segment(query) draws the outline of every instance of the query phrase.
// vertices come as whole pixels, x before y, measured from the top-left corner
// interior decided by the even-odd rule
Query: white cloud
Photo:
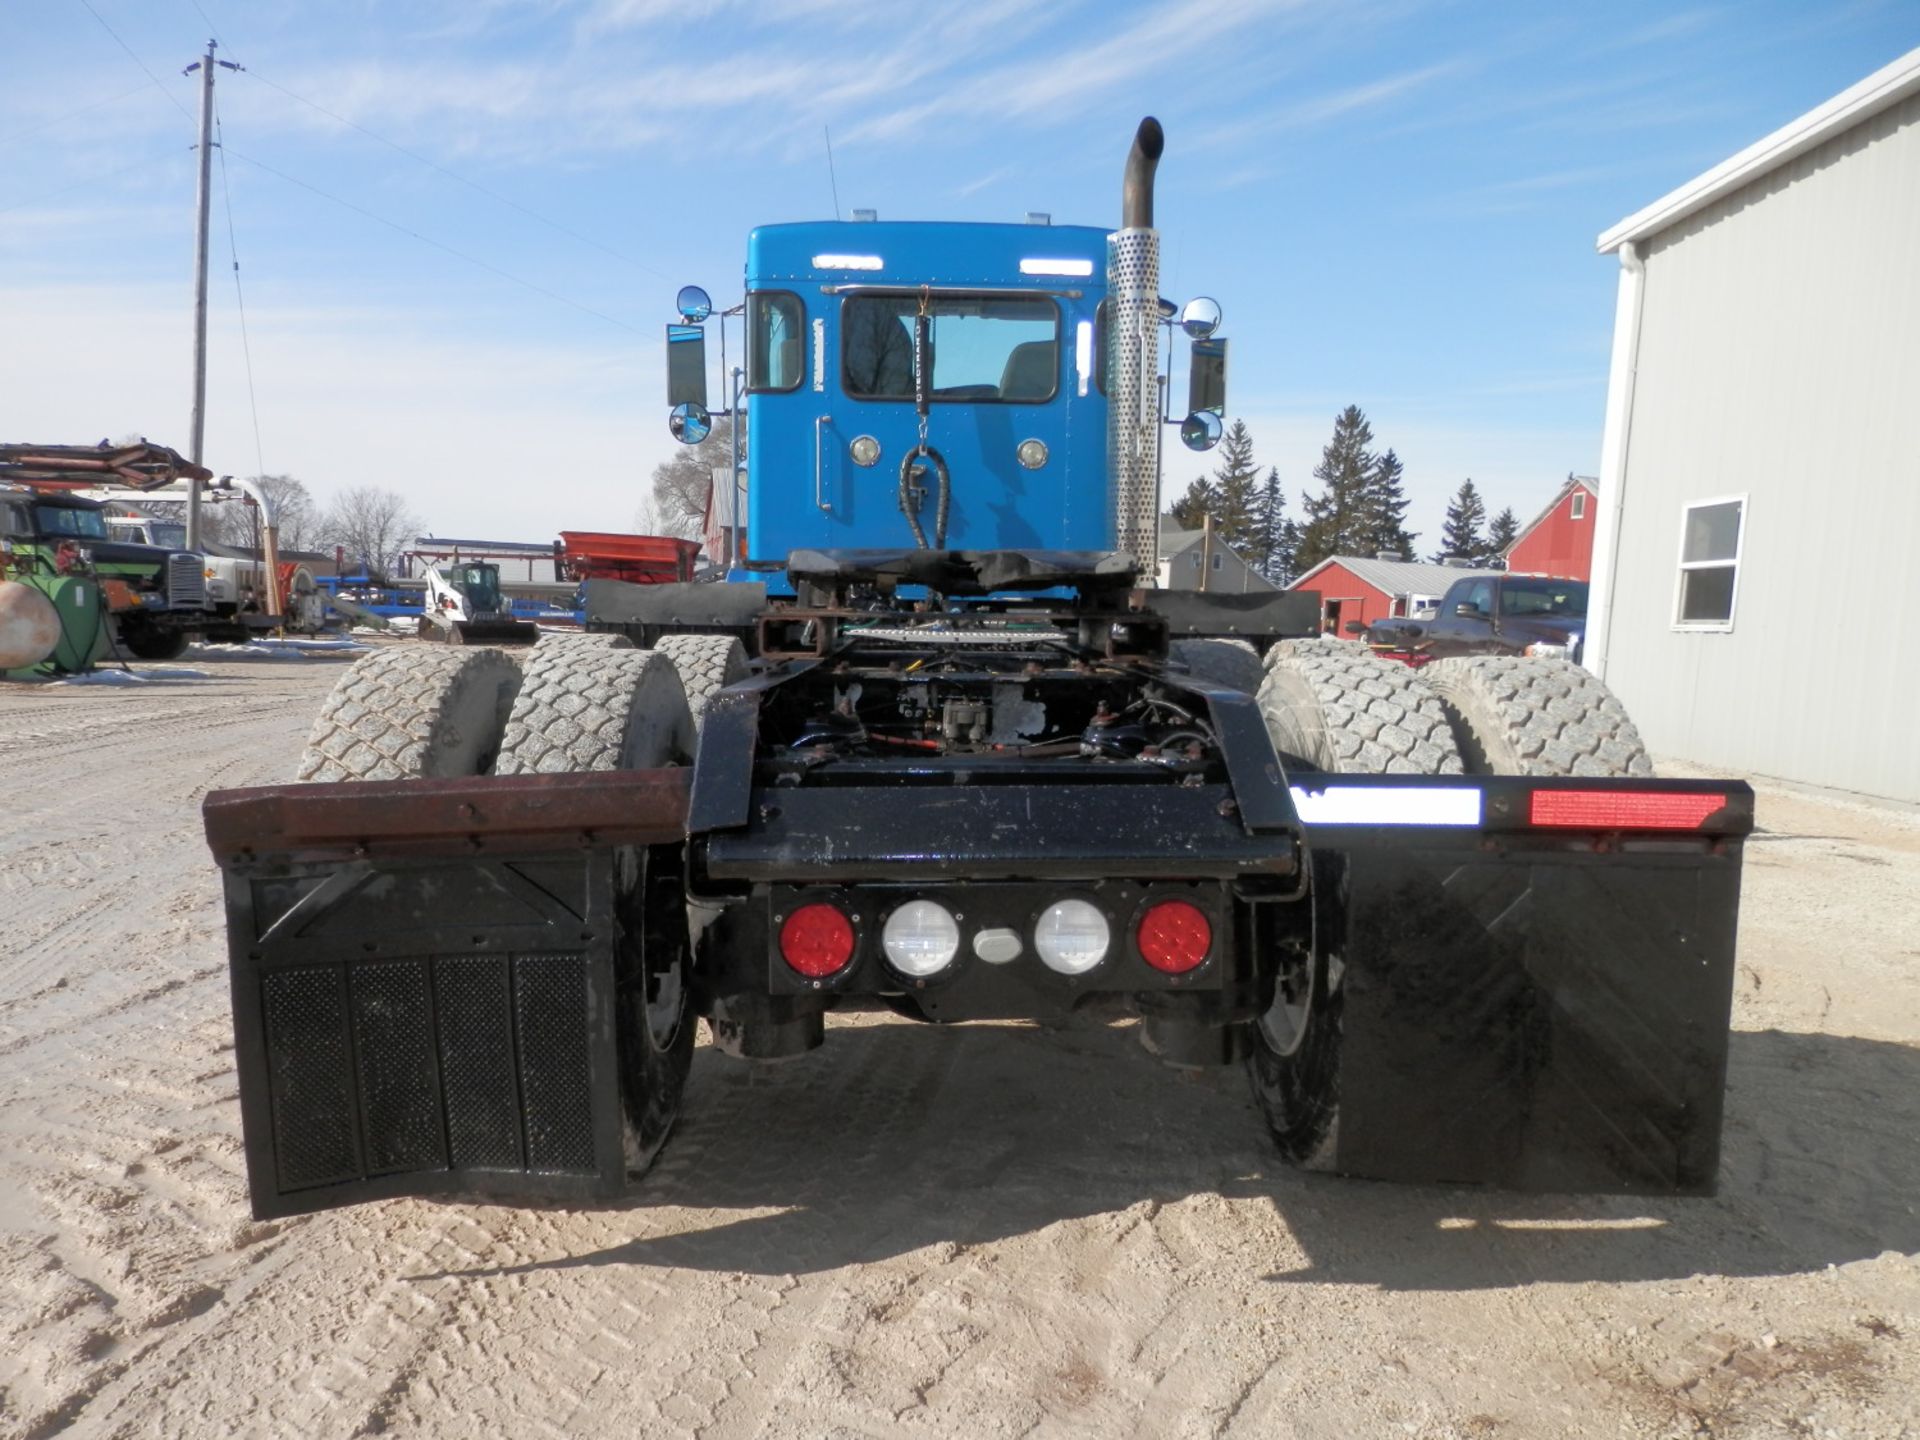
[[[453,317],[345,306],[249,310],[248,323],[259,393],[265,467],[300,477],[321,496],[367,482],[399,491],[431,529],[508,539],[549,540],[562,528],[625,529],[650,486],[651,469],[675,448],[665,429],[664,406],[646,403],[663,389],[655,350],[488,343],[458,335]],[[0,350],[0,386],[18,438],[76,444],[134,432],[185,449],[191,328],[177,288],[73,285],[0,290],[0,312],[37,344]],[[221,473],[253,473],[255,449],[237,332],[227,319],[210,336],[216,367],[209,382],[207,463]],[[73,317],[113,315],[112,345]]]

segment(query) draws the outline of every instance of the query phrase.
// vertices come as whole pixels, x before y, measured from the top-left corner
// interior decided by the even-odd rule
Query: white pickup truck
[[[257,557],[209,543],[202,545],[205,563],[206,604],[209,615],[207,638],[218,642],[245,641],[256,631],[277,628],[297,633],[318,633],[326,627],[326,600],[306,565],[282,563],[282,572],[287,578],[284,617],[270,615],[264,565]],[[105,519],[113,537],[124,542],[184,547],[185,525],[145,515],[109,515]]]

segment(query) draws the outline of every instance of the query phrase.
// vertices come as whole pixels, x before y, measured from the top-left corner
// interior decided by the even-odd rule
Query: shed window
[[[1574,521],[1579,521],[1585,519],[1586,507],[1586,492],[1577,489],[1571,497],[1570,518]]]
[[[1732,629],[1741,546],[1743,537],[1745,497],[1691,503],[1684,507],[1675,620],[1676,628],[1723,630]]]

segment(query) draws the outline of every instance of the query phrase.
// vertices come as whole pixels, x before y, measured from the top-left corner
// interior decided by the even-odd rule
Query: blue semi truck
[[[519,651],[390,646],[356,663],[321,708],[294,785],[210,795],[205,829],[224,874],[240,1090],[253,1205],[263,1217],[403,1194],[604,1202],[642,1174],[681,1113],[697,1033],[744,1062],[800,1056],[829,1042],[833,1013],[881,1009],[921,1024],[1062,1017],[1086,1005],[1130,1010],[1145,1048],[1174,1066],[1243,1065],[1277,1148],[1292,1161],[1347,1174],[1550,1189],[1704,1193],[1717,1173],[1741,856],[1753,799],[1742,783],[1655,779],[1631,722],[1598,681],[1565,661],[1451,660],[1417,673],[1314,631],[1315,596],[1182,593],[1153,586],[1169,331],[1192,336],[1183,440],[1202,449],[1220,435],[1226,354],[1211,301],[1178,311],[1160,298],[1152,184],[1164,137],[1149,119],[1126,160],[1118,228],[840,222],[765,226],[751,236],[743,289],[745,506],[714,583],[586,586],[587,631]],[[688,287],[668,336],[670,426],[685,441],[709,434],[706,294]]]

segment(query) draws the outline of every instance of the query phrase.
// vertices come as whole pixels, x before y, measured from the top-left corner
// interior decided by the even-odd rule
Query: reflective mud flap
[[[1718,1166],[1733,979],[1742,840],[1752,827],[1752,793],[1744,783],[1477,778],[1462,782],[1345,777],[1294,791],[1315,855],[1317,949],[1333,961],[1341,996],[1337,1138],[1329,1167],[1344,1174],[1394,1180],[1481,1183],[1531,1191],[1711,1194]]]
[[[622,858],[638,846],[683,842],[688,772],[672,771],[292,786],[213,793],[203,806],[208,838],[224,873],[240,1104],[254,1215],[263,1219],[404,1194],[588,1203],[618,1195],[626,1177],[614,1003],[622,962],[615,889]]]

